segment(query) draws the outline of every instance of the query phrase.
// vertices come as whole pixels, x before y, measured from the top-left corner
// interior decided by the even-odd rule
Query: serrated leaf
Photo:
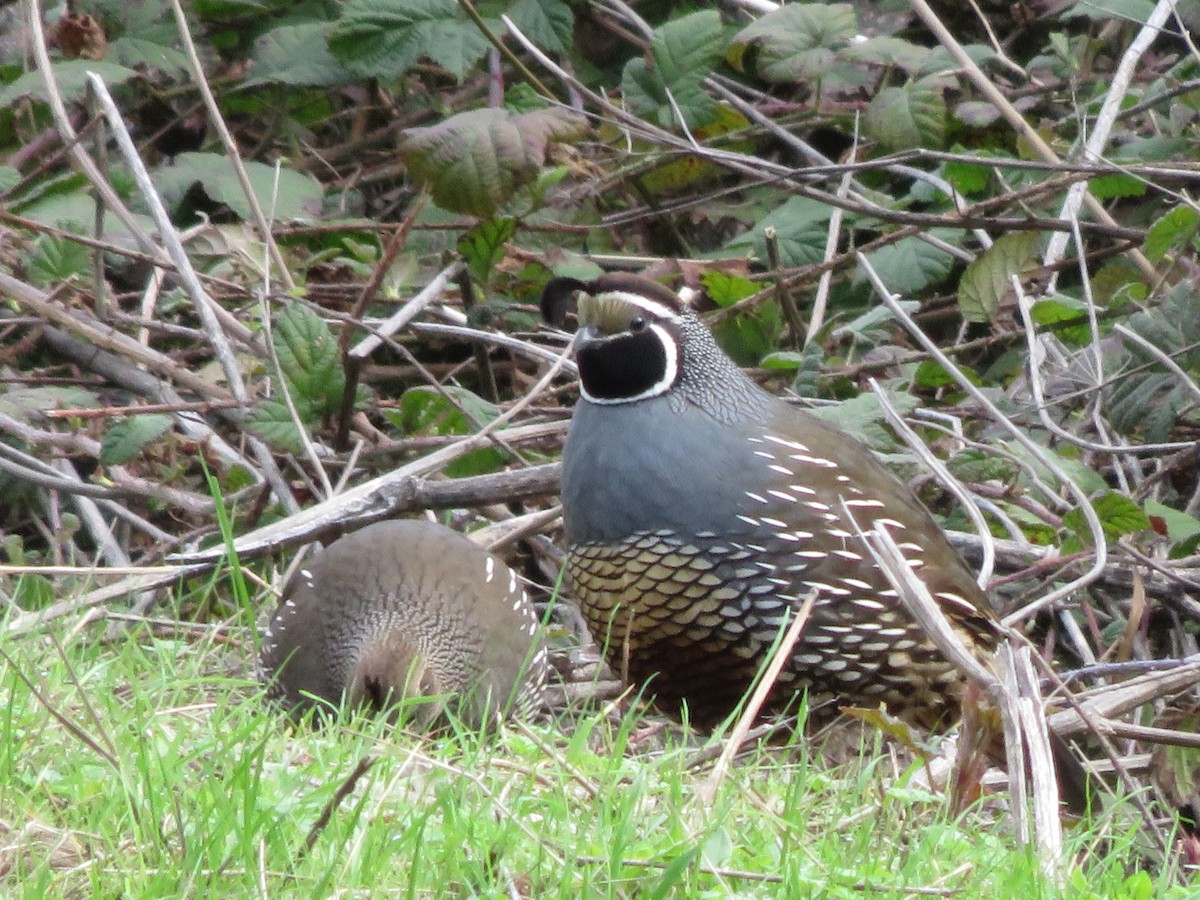
[[[1088,181],[1089,191],[1098,199],[1104,200],[1128,197],[1137,197],[1144,196],[1147,191],[1147,185],[1144,179],[1139,179],[1123,173],[1114,173],[1094,177]]]
[[[319,414],[333,412],[339,407],[345,387],[345,376],[335,337],[323,319],[303,304],[297,302],[291,304],[274,319],[272,331],[272,341],[282,375],[286,380],[294,402],[301,413],[308,411]]]
[[[710,299],[721,308],[726,308],[760,291],[760,285],[745,277],[713,269],[705,272],[700,276],[700,281]]]
[[[716,10],[695,13],[670,21],[656,29],[651,42],[650,62],[639,56],[626,63],[622,79],[622,92],[632,111],[644,116],[654,117],[658,124],[668,128],[681,126],[675,107],[691,131],[710,122],[716,114],[717,105],[702,86],[702,81],[721,57],[724,46],[724,30]],[[668,90],[675,103],[674,109],[668,99]]]
[[[980,194],[985,191],[991,182],[991,171],[989,166],[957,160],[947,162],[943,168],[943,176],[959,192],[968,196]]]
[[[931,54],[930,48],[918,45],[904,39],[890,36],[876,36],[851,45],[840,52],[840,57],[852,61],[899,68],[911,74],[918,72]]]
[[[500,411],[497,407],[467,389],[452,385],[445,385],[440,391],[428,386],[409,388],[401,398],[397,415],[389,417],[400,426],[406,435],[431,435],[470,434],[497,417]],[[505,462],[505,454],[493,448],[485,448],[464,455],[445,467],[445,474],[450,477],[465,477],[496,470]]]
[[[65,282],[74,277],[85,277],[91,270],[91,256],[89,250],[77,242],[54,236],[45,236],[38,241],[28,263],[29,278],[34,285],[43,286]]]
[[[251,74],[244,84],[251,86],[266,84],[283,84],[299,86],[331,86],[347,84],[359,79],[329,51],[328,42],[334,26],[330,23],[311,22],[294,25],[286,25],[271,30],[260,36],[255,43]]]
[[[516,115],[503,109],[487,108],[457,114],[434,126],[410,129],[404,132],[399,143],[400,151],[415,180],[430,186],[435,203],[447,211],[487,218],[493,215],[512,198],[520,187],[533,181],[544,162],[549,142],[571,140],[582,135],[586,127],[581,117],[559,109],[548,109]]]
[[[433,61],[460,79],[480,60],[491,46],[483,33],[466,15],[456,0],[350,0],[342,10],[342,16],[329,40],[329,50],[359,76],[389,79],[401,76],[423,58]]]
[[[885,339],[891,328],[895,318],[893,313],[886,307],[881,305],[872,307],[862,314],[834,329],[833,334],[836,338],[852,337],[857,341],[872,343]],[[920,302],[913,300],[902,300],[898,303],[904,311],[913,314],[920,308]]]
[[[1039,239],[1036,231],[1002,235],[992,246],[968,265],[959,283],[958,300],[960,311],[964,319],[971,322],[990,322],[997,309],[1012,296],[1011,276],[1024,273],[1030,264]]]
[[[231,162],[222,155],[214,153],[188,152],[177,155],[172,166],[160,167],[153,172],[152,180],[169,205],[176,206],[193,186],[199,186],[210,199],[226,206],[243,219],[252,217],[250,205]],[[277,172],[275,167],[255,161],[242,162],[258,202],[264,213],[277,221],[313,221],[320,209],[323,187],[311,176],[282,167]]]
[[[248,429],[276,448],[292,452],[302,452],[304,445],[290,411],[284,401],[267,398],[258,402],[248,418]]]
[[[1083,302],[1064,296],[1059,296],[1041,300],[1034,304],[1030,311],[1031,318],[1035,323],[1045,326],[1054,326],[1054,333],[1071,345],[1079,347],[1089,342],[1092,333],[1087,318],[1087,307]],[[1074,323],[1068,326],[1062,323]]]
[[[132,459],[140,453],[144,447],[168,431],[172,423],[171,417],[164,414],[146,414],[132,416],[115,422],[108,427],[101,445],[99,460],[102,465],[120,465]]]
[[[940,284],[949,274],[956,260],[947,251],[917,237],[908,237],[869,253],[868,259],[888,289],[907,297],[919,295],[932,285]],[[936,236],[953,245],[960,242],[962,234],[939,229]],[[855,282],[860,282],[866,278],[865,273],[855,270]]]
[[[867,134],[880,142],[884,147],[892,150],[923,149],[941,149],[945,144],[946,106],[942,87],[926,81],[917,81],[898,87],[884,88],[877,93],[868,106],[864,119],[864,128]]]
[[[55,386],[21,387],[11,388],[0,393],[0,413],[23,422],[38,421],[47,410],[94,407],[100,405],[98,395],[82,388],[71,386]]]
[[[1100,520],[1105,537],[1109,541],[1150,527],[1150,522],[1142,508],[1129,498],[1114,491],[1108,491],[1092,501],[1092,506]],[[1063,518],[1063,526],[1071,531],[1082,546],[1092,546],[1091,533],[1082,510],[1073,508]]]
[[[1146,500],[1143,505],[1143,509],[1148,517],[1156,517],[1162,520],[1166,528],[1167,537],[1174,543],[1179,543],[1200,534],[1200,520],[1184,512],[1172,508],[1153,500]]]
[[[541,49],[553,53],[565,53],[571,46],[574,21],[574,16],[570,7],[559,0],[517,0],[508,11],[508,15],[521,31]]]
[[[1155,4],[1150,0],[1077,0],[1072,6],[1061,13],[1063,19],[1082,17],[1104,23],[1117,19],[1140,24],[1144,24],[1154,10]]]
[[[4,165],[0,165],[0,193],[6,193],[21,183],[22,179],[21,172],[12,166]]]
[[[877,397],[870,393],[865,393],[836,405],[810,410],[812,414],[826,421],[878,451],[885,452],[895,451],[900,445],[887,424],[887,417]],[[918,399],[910,395],[888,391],[888,400],[901,416],[906,415],[918,406]]]
[[[752,70],[759,78],[771,83],[788,83],[817,80],[832,70],[837,61],[837,51],[850,43],[859,29],[853,7],[848,4],[813,4],[791,3],[766,14],[739,32],[733,39],[727,52],[727,59],[732,66],[740,71]]]
[[[482,284],[486,284],[494,266],[503,259],[507,242],[516,234],[516,220],[510,217],[501,217],[482,222],[465,232],[459,240],[457,245],[459,253],[467,263],[472,278]]]
[[[766,228],[774,228],[781,266],[796,267],[820,261],[824,256],[830,210],[828,206],[817,201],[801,197],[792,197],[764,217],[748,231],[730,241],[726,247],[736,250],[751,250],[758,260],[768,260],[765,235]]]
[[[87,87],[86,72],[95,72],[108,85],[121,84],[136,77],[138,73],[133,69],[103,60],[60,60],[52,64],[53,75],[59,92],[67,102],[81,99]],[[32,97],[42,101],[46,100],[46,91],[41,73],[35,70],[23,74],[0,91],[0,108],[5,108],[21,97]]]
[[[1161,260],[1170,249],[1184,245],[1193,239],[1200,224],[1200,215],[1192,205],[1180,204],[1156,220],[1147,231],[1143,247],[1147,257],[1153,261]]]
[[[137,25],[137,32],[133,33],[135,25],[126,20],[123,24],[128,31],[110,44],[107,59],[135,69],[153,69],[169,73],[186,73],[189,66],[188,57],[171,43],[178,39],[174,24],[157,23],[149,27]]]
[[[951,373],[935,360],[925,360],[918,366],[913,378],[914,386],[929,390],[938,389],[947,387],[954,388],[959,387],[959,383]],[[971,384],[980,385],[982,382],[978,374],[971,368],[960,363],[957,368]]]

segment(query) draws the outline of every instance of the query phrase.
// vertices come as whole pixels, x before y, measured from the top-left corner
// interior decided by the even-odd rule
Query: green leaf
[[[186,73],[189,69],[188,57],[172,44],[179,38],[174,24],[159,23],[150,27],[143,27],[133,34],[133,24],[127,21],[122,24],[129,30],[110,44],[106,59],[136,69],[153,69],[173,75]]]
[[[1011,276],[1024,273],[1031,263],[1039,238],[1035,231],[1003,235],[988,249],[967,266],[959,283],[958,298],[961,315],[969,322],[990,322],[997,309],[1012,296]]]
[[[713,10],[695,13],[670,21],[657,29],[651,41],[651,63],[639,56],[630,60],[623,71],[622,90],[626,101],[634,112],[647,117],[654,116],[659,125],[669,128],[679,126],[678,118],[668,99],[668,90],[689,129],[693,130],[711,122],[718,106],[702,86],[702,81],[720,59],[724,46],[724,32],[719,13]]]
[[[304,419],[310,418],[303,413],[332,413],[339,408],[345,387],[345,377],[336,338],[324,320],[302,303],[293,302],[274,319],[272,331],[272,341],[282,375],[286,380],[293,400]]]
[[[22,179],[21,173],[16,168],[5,165],[0,165],[0,193],[4,193],[11,190],[21,183]]]
[[[445,210],[486,218],[493,215],[512,198],[520,187],[533,181],[544,163],[547,148],[551,141],[565,141],[579,137],[587,127],[581,118],[567,111],[550,109],[515,115],[503,109],[487,108],[457,114],[434,126],[410,129],[404,132],[399,143],[400,152],[415,179],[429,186],[435,202]]]
[[[51,68],[58,90],[66,102],[81,100],[87,86],[86,73],[90,71],[96,73],[108,85],[121,84],[136,77],[138,73],[132,68],[101,60],[61,60],[53,63]],[[16,100],[25,97],[31,97],[43,101],[47,100],[42,74],[35,70],[23,74],[0,91],[0,109],[9,106]]]
[[[887,338],[891,331],[895,316],[886,306],[875,306],[848,322],[834,329],[833,335],[839,339],[848,336],[865,343],[876,343]],[[911,314],[916,312],[920,307],[920,302],[913,300],[900,300],[899,304],[903,310]]]
[[[1106,24],[1115,19],[1141,24],[1147,21],[1155,6],[1152,0],[1078,0],[1069,8],[1060,14],[1063,19],[1082,17]]]
[[[177,206],[193,186],[199,186],[210,199],[226,206],[244,220],[251,217],[250,205],[231,162],[221,154],[189,152],[176,155],[173,165],[156,169],[151,178],[169,206]],[[314,221],[324,193],[320,183],[310,176],[282,167],[277,172],[275,167],[255,161],[242,161],[251,185],[263,213],[277,221]]]
[[[968,196],[978,195],[984,192],[991,182],[991,170],[987,165],[971,163],[963,161],[949,161],[943,168],[943,177],[961,193]]]
[[[1200,535],[1200,520],[1184,512],[1172,508],[1153,500],[1146,500],[1143,505],[1143,509],[1149,520],[1158,519],[1162,520],[1166,535],[1172,542],[1177,544]]]
[[[560,0],[517,0],[508,11],[508,15],[521,31],[542,50],[559,54],[567,52],[571,48],[573,34],[574,18],[571,8]]]
[[[458,251],[467,263],[472,278],[481,284],[487,284],[492,268],[504,258],[506,243],[516,234],[516,220],[509,216],[487,220],[478,224],[462,235],[458,242]]]
[[[935,360],[929,359],[919,364],[913,378],[914,386],[925,389],[932,390],[949,387],[954,389],[959,387],[958,381],[939,363]],[[958,368],[972,384],[979,385],[983,382],[974,370],[960,363]]]
[[[120,465],[131,460],[141,452],[144,447],[171,429],[172,420],[170,416],[163,414],[145,414],[130,416],[114,423],[107,428],[101,447],[99,462],[104,465]]]
[[[1137,197],[1144,196],[1147,192],[1146,180],[1122,173],[1113,173],[1092,178],[1088,183],[1089,191],[1098,199],[1104,200],[1128,197]]]
[[[1149,528],[1151,523],[1142,508],[1129,498],[1114,491],[1108,491],[1092,501],[1092,506],[1100,520],[1106,539],[1112,541],[1122,536]],[[1072,509],[1063,518],[1063,527],[1073,532],[1081,546],[1091,546],[1091,533],[1083,513],[1080,509]]]
[[[1054,333],[1071,345],[1080,347],[1090,342],[1091,330],[1088,322],[1086,303],[1063,295],[1038,301],[1030,310],[1031,318],[1035,323],[1046,326],[1054,326]]]
[[[397,414],[388,417],[400,426],[406,435],[463,435],[475,433],[480,427],[496,418],[500,411],[497,407],[467,389],[452,385],[444,385],[440,391],[428,385],[407,389],[401,398]],[[451,477],[464,477],[496,470],[505,462],[505,454],[495,448],[486,448],[466,454],[445,467],[445,474]]]
[[[742,276],[727,273],[714,269],[707,271],[700,276],[700,281],[711,300],[722,308],[726,308],[756,293],[761,289],[760,285]]]
[[[1193,239],[1200,224],[1200,215],[1192,205],[1181,204],[1176,206],[1155,221],[1148,230],[1143,247],[1147,257],[1153,261],[1162,260],[1170,249],[1182,246]]]
[[[82,388],[70,386],[42,386],[38,387],[13,387],[0,393],[0,413],[23,422],[33,422],[43,418],[44,413],[48,410],[95,407],[101,404],[98,395]]]
[[[278,27],[261,35],[255,43],[251,74],[244,84],[248,86],[267,84],[283,84],[301,86],[336,86],[354,82],[359,79],[329,51],[328,42],[334,26],[330,23],[314,22]]]
[[[37,241],[33,254],[28,263],[30,281],[40,287],[64,282],[74,277],[85,277],[91,270],[91,255],[87,248],[75,241],[54,236],[44,236]]]
[[[760,220],[751,230],[736,237],[727,244],[729,249],[752,250],[754,257],[760,260],[768,259],[764,230],[770,226],[775,229],[781,265],[786,267],[803,266],[822,260],[824,256],[830,210],[828,206],[815,200],[793,196]]]
[[[871,393],[865,393],[836,405],[810,410],[811,413],[846,432],[876,450],[884,452],[894,452],[900,445],[886,421],[886,415],[876,396]],[[907,415],[919,405],[917,398],[907,394],[888,391],[888,400],[901,416]]]
[[[739,32],[733,39],[727,52],[727,59],[734,68],[744,72],[751,71],[765,81],[772,83],[787,83],[815,81],[831,71],[837,62],[837,51],[850,43],[857,34],[858,28],[854,8],[848,4],[815,4],[791,3],[766,14]]]
[[[924,80],[909,83],[901,87],[891,87],[880,90],[869,104],[864,119],[864,128],[867,134],[876,139],[887,149],[904,150],[917,148],[940,149],[945,145],[946,107],[942,85]]]
[[[342,11],[342,16],[329,40],[329,51],[360,76],[389,79],[401,76],[423,58],[433,61],[460,79],[481,59],[490,47],[486,37],[466,15],[455,0],[349,0]]]
[[[249,417],[247,423],[249,430],[273,446],[281,450],[297,453],[303,451],[304,445],[290,411],[284,401],[268,398],[258,402]]]
[[[945,280],[955,262],[955,258],[942,249],[916,237],[909,237],[871,252],[867,257],[884,283],[892,291],[908,297],[919,295],[928,288]],[[961,234],[938,228],[937,236],[948,243],[957,244],[961,239]],[[859,283],[865,280],[866,274],[856,269],[855,282]]]
[[[889,36],[875,36],[861,42],[852,44],[839,52],[839,56],[843,59],[865,63],[872,63],[882,66],[895,67],[912,74],[918,73],[930,55],[930,48],[921,46],[900,38]]]

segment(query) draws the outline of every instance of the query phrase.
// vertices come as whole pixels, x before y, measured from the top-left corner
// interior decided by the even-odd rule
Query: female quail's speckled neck
[[[727,716],[747,692],[787,618],[813,590],[818,596],[811,618],[776,686],[769,708],[781,710],[807,689],[811,705],[885,705],[926,727],[953,717],[963,689],[961,677],[909,616],[886,578],[872,561],[858,530],[888,529],[968,645],[989,657],[995,648],[994,610],[938,526],[908,488],[859,443],[824,422],[761,390],[722,352],[700,320],[667,288],[635,275],[611,274],[587,283],[555,278],[543,293],[543,311],[550,320],[578,293],[576,351],[582,388],[564,453],[563,500],[569,575],[586,620],[614,667],[636,682],[647,681],[660,706],[678,715],[686,704],[691,721],[710,726]]]
[[[442,526],[422,521],[389,521],[372,525],[334,541],[294,575],[264,634],[261,665],[273,695],[295,710],[303,710],[316,701],[337,705],[343,696],[382,709],[410,695],[436,698],[418,707],[415,718],[426,725],[438,717],[448,701],[468,724],[488,724],[511,710],[526,714],[539,705],[548,667],[536,612],[510,567],[463,535]]]

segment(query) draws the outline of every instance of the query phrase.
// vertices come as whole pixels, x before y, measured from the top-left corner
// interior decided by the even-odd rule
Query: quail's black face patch
[[[648,395],[674,373],[669,371],[669,360],[660,335],[653,329],[644,328],[639,331],[624,334],[609,339],[584,342],[578,349],[577,356],[581,382],[588,396],[595,401],[615,401]]]

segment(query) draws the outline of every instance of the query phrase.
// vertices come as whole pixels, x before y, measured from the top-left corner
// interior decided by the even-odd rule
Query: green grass
[[[1061,891],[1041,878],[1030,853],[1016,846],[1003,820],[984,810],[951,819],[942,800],[908,786],[886,756],[869,747],[862,760],[836,769],[808,757],[802,745],[758,749],[739,762],[708,809],[694,795],[710,770],[688,768],[697,744],[674,733],[645,737],[637,720],[612,721],[599,711],[503,731],[487,740],[461,730],[435,738],[412,736],[361,714],[325,730],[295,725],[265,705],[251,674],[254,646],[247,613],[236,613],[227,633],[243,641],[216,641],[217,629],[157,636],[145,628],[106,643],[101,623],[73,631],[73,624],[48,625],[44,633],[0,640],[12,660],[0,676],[0,893],[13,897],[299,897],[360,896],[701,897],[758,896],[815,897],[908,896],[1138,898],[1164,895],[1163,875],[1143,873],[1135,834],[1073,830],[1069,847],[1088,860]],[[334,797],[364,756],[377,760],[338,803]],[[330,819],[306,851],[308,833],[332,803]],[[33,681],[45,702],[36,698],[17,671]]]

